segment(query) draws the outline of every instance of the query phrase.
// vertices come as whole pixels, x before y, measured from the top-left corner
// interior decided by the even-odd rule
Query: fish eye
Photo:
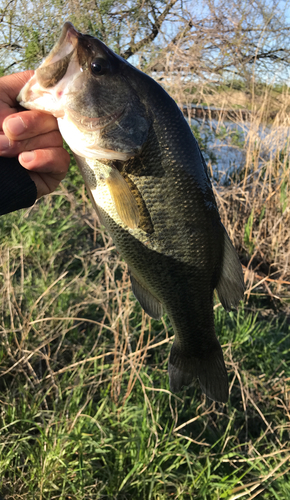
[[[91,62],[91,70],[94,75],[99,76],[105,73],[106,70],[108,65],[105,59],[97,58]]]

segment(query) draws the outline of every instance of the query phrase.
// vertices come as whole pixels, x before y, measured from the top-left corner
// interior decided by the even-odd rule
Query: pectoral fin
[[[150,316],[155,319],[160,319],[163,314],[163,310],[162,305],[144,286],[142,286],[132,274],[130,271],[130,276],[132,288],[133,293],[146,313]]]
[[[139,211],[138,206],[135,199],[128,186],[125,180],[116,168],[111,168],[109,176],[105,179],[110,191],[110,193],[115,204],[118,214],[124,223],[129,227],[133,229],[137,227],[139,222]]]
[[[120,173],[117,169],[108,165],[102,163],[96,159],[92,161],[87,160],[74,153],[75,158],[85,180],[86,185],[89,191],[97,188],[97,180],[101,179],[106,182],[118,214],[124,223],[129,227],[133,229],[138,226],[140,217],[138,206],[136,201],[127,183]],[[94,200],[93,204],[96,209],[96,204]],[[93,200],[93,196],[91,195],[91,199]]]

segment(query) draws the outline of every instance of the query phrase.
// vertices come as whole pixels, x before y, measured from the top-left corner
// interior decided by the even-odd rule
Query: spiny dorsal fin
[[[224,227],[224,238],[223,259],[220,278],[216,288],[220,300],[224,308],[228,310],[233,306],[236,307],[244,295],[244,288],[243,271],[237,254]]]
[[[137,227],[139,222],[139,211],[137,203],[125,180],[116,168],[111,168],[110,173],[105,179],[110,191],[110,193],[115,204],[118,214],[124,223],[129,227],[133,229]]]
[[[133,293],[146,313],[150,316],[155,319],[160,319],[163,314],[163,309],[162,305],[144,286],[140,284],[130,271],[130,276],[132,288]]]

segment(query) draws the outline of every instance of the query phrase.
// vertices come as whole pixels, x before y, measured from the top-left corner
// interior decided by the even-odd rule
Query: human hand
[[[11,157],[17,156],[21,165],[28,170],[31,179],[35,182],[37,191],[37,199],[54,191],[65,176],[69,167],[70,157],[67,151],[63,147],[63,143],[62,138],[59,132],[56,119],[51,115],[37,110],[21,111],[16,98],[24,84],[32,77],[34,71],[26,71],[21,73],[17,73],[0,78],[0,156]]]

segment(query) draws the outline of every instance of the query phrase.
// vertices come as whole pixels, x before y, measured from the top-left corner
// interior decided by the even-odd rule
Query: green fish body
[[[174,328],[175,339],[169,358],[170,389],[175,392],[198,378],[202,389],[210,399],[226,402],[228,398],[228,380],[221,347],[215,333],[213,307],[213,294],[215,288],[224,307],[237,306],[244,293],[243,274],[239,260],[221,221],[204,160],[197,143],[185,119],[174,101],[155,81],[115,54],[98,39],[78,33],[70,23],[66,23],[59,42],[20,93],[19,100],[24,107],[41,109],[56,115],[62,134],[74,153],[95,209],[129,267],[133,292],[146,312],[153,318],[160,318],[165,310]]]

